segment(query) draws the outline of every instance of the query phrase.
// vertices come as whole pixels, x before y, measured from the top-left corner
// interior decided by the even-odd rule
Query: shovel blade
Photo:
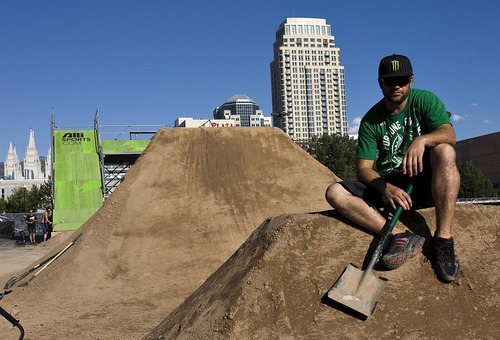
[[[349,264],[337,281],[327,293],[328,298],[368,317],[373,314],[387,281],[385,278],[379,278],[373,275],[373,270],[369,269],[364,272],[352,264]]]
[[[5,290],[9,290],[18,280],[16,277],[12,277],[5,285],[3,289]]]

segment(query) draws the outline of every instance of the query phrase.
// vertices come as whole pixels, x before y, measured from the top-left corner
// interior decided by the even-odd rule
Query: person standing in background
[[[42,217],[42,225],[44,225],[44,229],[48,233],[44,234],[44,241],[48,240],[51,238],[51,234],[53,230],[52,215],[52,211],[50,207],[47,207]]]
[[[25,218],[25,222],[27,226],[29,235],[29,242],[32,244],[36,244],[36,225],[38,221],[38,220],[37,216],[33,213],[33,210],[30,210],[28,215]]]

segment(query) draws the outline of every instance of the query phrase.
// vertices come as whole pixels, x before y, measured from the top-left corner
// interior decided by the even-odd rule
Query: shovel
[[[385,228],[386,232],[382,236],[372,257],[367,267],[364,271],[359,269],[351,263],[344,271],[337,281],[327,293],[328,298],[364,315],[368,317],[373,314],[385,286],[388,280],[382,277],[376,277],[373,273],[373,269],[388,241],[392,231],[403,210],[401,206],[398,206],[393,215],[392,219],[387,219]],[[410,195],[413,190],[413,186],[411,182],[405,191]]]

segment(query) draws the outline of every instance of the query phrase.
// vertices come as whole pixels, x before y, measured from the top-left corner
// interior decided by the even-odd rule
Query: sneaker
[[[382,258],[382,262],[384,266],[390,269],[395,269],[403,265],[406,261],[410,259],[422,251],[423,246],[426,239],[409,231],[404,231],[406,232],[396,234],[391,236],[390,243],[390,247],[388,251]]]
[[[432,242],[433,248],[435,252],[436,256],[435,270],[437,277],[441,280],[445,282],[450,282],[454,281],[457,277],[460,269],[459,263],[454,253],[454,243],[453,238],[449,239],[445,239],[438,237],[433,237]]]

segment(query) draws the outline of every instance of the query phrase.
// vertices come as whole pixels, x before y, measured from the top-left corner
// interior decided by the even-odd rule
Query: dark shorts
[[[413,178],[413,192],[411,196],[414,209],[420,209],[434,206],[434,202],[432,196],[431,186],[432,174],[430,170],[430,163],[429,154],[427,151],[424,157],[424,171]],[[387,198],[375,189],[364,184],[358,181],[341,181],[340,184],[350,193],[363,199],[377,208],[383,208],[389,204]],[[404,175],[402,174],[393,174],[389,175],[384,178],[387,182],[405,190],[412,179],[408,176]]]
[[[32,225],[28,225],[27,228],[30,233],[34,233],[36,229],[36,226]]]

